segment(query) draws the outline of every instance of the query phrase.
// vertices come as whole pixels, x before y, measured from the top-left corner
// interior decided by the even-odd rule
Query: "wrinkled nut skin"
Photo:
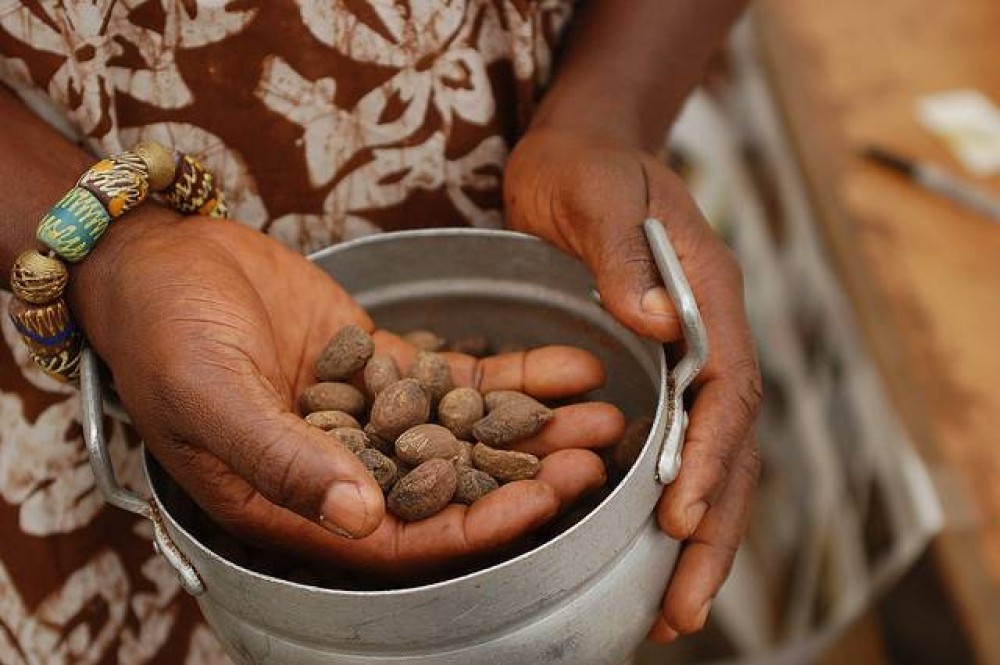
[[[553,417],[553,411],[529,397],[524,399],[508,399],[499,404],[483,418],[474,425],[473,430],[476,439],[492,447],[505,447],[517,441],[533,435]]]
[[[444,357],[437,353],[426,351],[421,351],[417,355],[409,372],[410,377],[417,380],[424,388],[431,400],[432,405],[437,405],[442,398],[453,389],[454,385],[451,373],[450,367]]]
[[[404,379],[391,385],[378,394],[374,402],[369,423],[373,432],[385,440],[395,441],[405,430],[428,421],[430,414],[430,400],[420,384],[416,379]]]
[[[336,438],[353,453],[358,454],[369,447],[370,443],[369,437],[365,433],[359,429],[349,428],[338,428],[328,431],[328,434]]]
[[[484,397],[484,405],[486,413],[493,411],[500,404],[510,400],[516,400],[520,399],[527,400],[536,404],[540,404],[533,398],[521,392],[510,390],[498,390],[487,393]]]
[[[473,334],[458,339],[451,344],[450,349],[453,352],[466,354],[478,358],[482,358],[489,355],[491,346],[489,340],[485,335],[479,334]]]
[[[458,442],[461,448],[458,456],[453,460],[456,466],[465,466],[470,467],[473,465],[472,456],[473,445],[467,441],[460,440]]]
[[[307,414],[304,419],[310,425],[327,431],[340,428],[346,428],[361,429],[359,422],[351,415],[343,412],[335,411],[319,411]]]
[[[358,457],[379,485],[383,492],[389,492],[397,480],[397,475],[398,471],[396,465],[393,460],[376,450],[371,448],[367,448],[357,453]]]
[[[369,423],[364,427],[363,431],[368,437],[370,446],[386,455],[394,455],[394,442],[379,435]]]
[[[449,430],[439,425],[431,424],[422,424],[409,429],[398,437],[395,443],[395,452],[397,457],[401,459],[409,465],[416,466],[431,459],[441,459],[454,460],[461,454],[462,450],[460,443]]]
[[[499,483],[491,476],[483,471],[465,466],[457,466],[456,471],[457,484],[455,494],[452,500],[456,503],[470,505],[487,494],[499,488]]]
[[[396,482],[388,496],[387,507],[394,515],[407,522],[422,520],[439,512],[453,499],[457,485],[457,476],[455,468],[449,460],[433,459],[422,464]]]
[[[468,439],[471,435],[474,424],[484,417],[484,404],[483,399],[479,392],[471,388],[463,388],[453,389],[443,397],[438,406],[438,419],[441,424],[452,432],[457,439]]]
[[[614,465],[619,472],[626,473],[632,466],[638,458],[647,439],[653,423],[653,419],[649,417],[644,417],[631,422],[627,427],[621,440],[614,449],[613,456]]]
[[[353,386],[345,383],[323,382],[311,386],[302,392],[299,399],[299,407],[301,412],[306,415],[320,411],[341,411],[354,417],[358,417],[363,414],[365,407],[365,399],[363,394]]]
[[[336,333],[315,363],[315,373],[318,380],[323,381],[342,381],[348,379],[364,367],[374,352],[374,343],[371,336],[364,330],[356,325],[348,325],[343,327]]]
[[[443,350],[447,344],[448,341],[433,332],[425,330],[418,330],[408,332],[402,335],[402,339],[414,347],[419,351],[426,351],[435,352]]]
[[[401,374],[395,361],[392,357],[385,355],[375,355],[367,362],[364,372],[364,381],[367,392],[373,398],[389,386],[401,380]]]
[[[509,482],[530,479],[536,475],[540,467],[539,459],[531,454],[513,451],[497,450],[482,443],[477,443],[473,449],[473,463],[476,468],[488,474],[500,482]]]

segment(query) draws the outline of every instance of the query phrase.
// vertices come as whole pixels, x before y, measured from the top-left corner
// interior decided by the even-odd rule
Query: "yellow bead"
[[[12,271],[11,285],[14,295],[23,301],[34,304],[44,304],[60,298],[68,282],[69,277],[67,269],[63,262],[55,258],[45,256],[34,250],[28,250],[16,258]]]
[[[133,148],[133,152],[143,160],[148,170],[150,187],[155,191],[160,192],[173,182],[177,168],[177,161],[173,153],[163,145],[153,141],[142,141]]]

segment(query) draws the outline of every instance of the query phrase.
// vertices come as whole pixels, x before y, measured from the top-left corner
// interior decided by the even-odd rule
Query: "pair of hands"
[[[541,432],[519,446],[544,458],[537,479],[508,484],[470,507],[452,506],[431,519],[408,525],[386,514],[380,490],[353,454],[329,445],[329,435],[308,426],[294,412],[295,396],[313,381],[312,361],[337,329],[351,322],[372,330],[372,321],[336,283],[305,259],[263,235],[232,222],[194,218],[182,219],[154,208],[141,223],[114,225],[92,258],[78,268],[70,298],[92,345],[107,363],[126,408],[156,458],[208,514],[228,530],[251,541],[357,567],[398,574],[445,565],[500,548],[546,522],[574,500],[604,483],[604,467],[592,450],[613,444],[623,434],[623,417],[613,406],[591,403],[563,407]],[[640,223],[649,215],[664,220],[706,321],[712,353],[697,382],[680,477],[666,489],[658,508],[659,524],[669,536],[687,541],[651,637],[665,641],[703,626],[712,598],[726,576],[746,525],[757,460],[749,433],[760,398],[759,377],[744,313],[739,267],[702,218],[680,182],[661,163],[635,149],[540,129],[526,135],[512,156],[504,182],[510,226],[546,239],[583,259],[595,274],[604,304],[615,317],[639,334],[668,343],[682,338],[678,322],[647,250]],[[582,394],[603,383],[603,370],[592,354],[564,346],[482,359],[449,353],[455,385],[522,390],[543,400]],[[375,332],[377,352],[392,354],[405,372],[416,351],[398,338],[383,331]]]

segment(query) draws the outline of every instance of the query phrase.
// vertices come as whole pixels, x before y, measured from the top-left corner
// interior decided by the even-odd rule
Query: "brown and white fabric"
[[[113,154],[148,136],[200,157],[219,175],[232,204],[232,216],[304,253],[369,233],[422,226],[501,226],[501,169],[551,71],[553,49],[572,12],[573,0],[0,0],[0,79],[55,128],[99,155]],[[154,554],[145,523],[102,503],[84,452],[73,389],[59,386],[35,369],[4,316],[0,349],[0,663],[210,663],[228,662],[165,562]],[[113,423],[110,449],[121,478],[140,488],[139,440],[131,430]],[[9,294],[0,292],[0,306],[5,311]]]

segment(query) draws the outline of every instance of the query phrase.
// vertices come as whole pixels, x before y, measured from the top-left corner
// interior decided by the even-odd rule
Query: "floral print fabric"
[[[539,90],[551,74],[553,49],[571,14],[573,0],[0,0],[0,79],[58,131],[103,157],[148,136],[199,156],[217,174],[230,199],[233,217],[303,252],[381,230],[450,225],[501,226],[501,171],[508,151],[530,115]],[[53,382],[35,369],[4,316],[0,349],[0,663],[207,663],[228,662],[165,561],[153,554],[149,530],[141,520],[104,505],[95,487],[81,439],[74,392]],[[142,491],[138,438],[132,430],[109,422],[112,455],[122,481]],[[0,293],[4,311],[10,294]]]

